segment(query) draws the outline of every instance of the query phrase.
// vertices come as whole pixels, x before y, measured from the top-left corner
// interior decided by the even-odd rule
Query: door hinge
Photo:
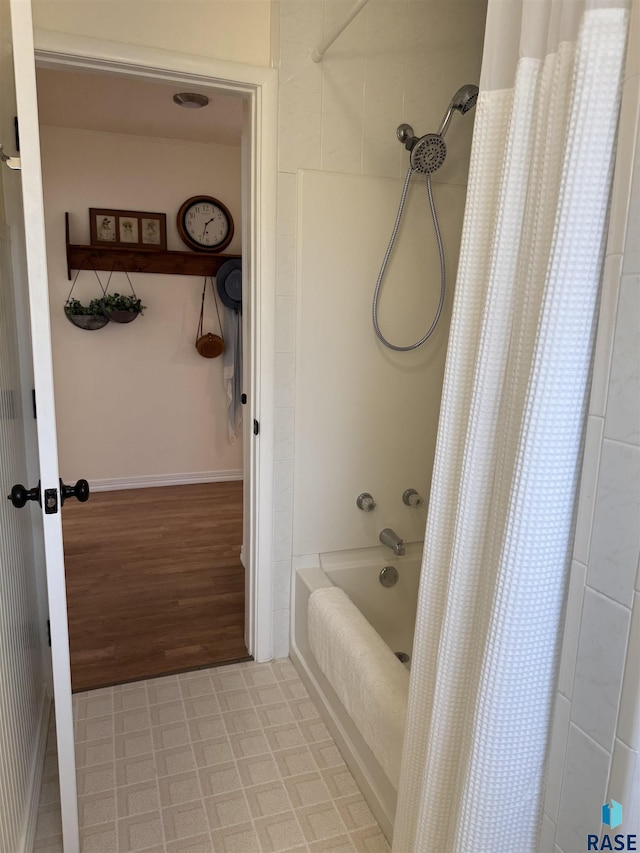
[[[254,418],[253,423],[253,431],[254,435],[258,435],[260,430],[260,426],[258,420]]]
[[[50,648],[52,644],[51,641],[51,625],[50,620],[47,620],[47,632],[48,644]]]
[[[242,405],[246,405],[247,401],[247,395],[246,393],[242,393],[241,396],[241,401]]]
[[[36,397],[36,393],[35,389],[32,389],[32,398],[33,414],[33,418],[37,420],[37,410]]]

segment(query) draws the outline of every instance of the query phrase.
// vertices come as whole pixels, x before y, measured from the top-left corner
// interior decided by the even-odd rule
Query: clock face
[[[222,249],[230,242],[233,235],[233,223],[230,213],[222,203],[210,197],[194,197],[183,204],[178,215],[178,226],[182,239],[189,245],[197,250],[213,251]]]

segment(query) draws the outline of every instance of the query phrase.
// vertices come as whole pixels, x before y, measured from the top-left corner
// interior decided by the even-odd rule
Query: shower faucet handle
[[[361,510],[365,512],[372,512],[376,507],[376,503],[372,495],[365,492],[358,495],[356,502],[357,507]]]
[[[403,494],[402,499],[404,504],[410,507],[415,508],[422,506],[424,504],[424,500],[420,494],[414,489],[407,489]]]

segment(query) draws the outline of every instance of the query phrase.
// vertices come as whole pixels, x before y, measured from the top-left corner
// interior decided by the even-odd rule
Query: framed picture
[[[90,225],[91,245],[133,248],[137,249],[166,251],[166,214],[158,213],[90,208]]]

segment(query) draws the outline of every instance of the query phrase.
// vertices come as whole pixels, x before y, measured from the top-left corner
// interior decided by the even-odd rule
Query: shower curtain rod
[[[319,46],[315,48],[311,54],[311,59],[316,63],[322,61],[324,55],[327,50],[370,0],[358,0],[348,13],[343,22],[332,31],[331,35],[326,38]]]

